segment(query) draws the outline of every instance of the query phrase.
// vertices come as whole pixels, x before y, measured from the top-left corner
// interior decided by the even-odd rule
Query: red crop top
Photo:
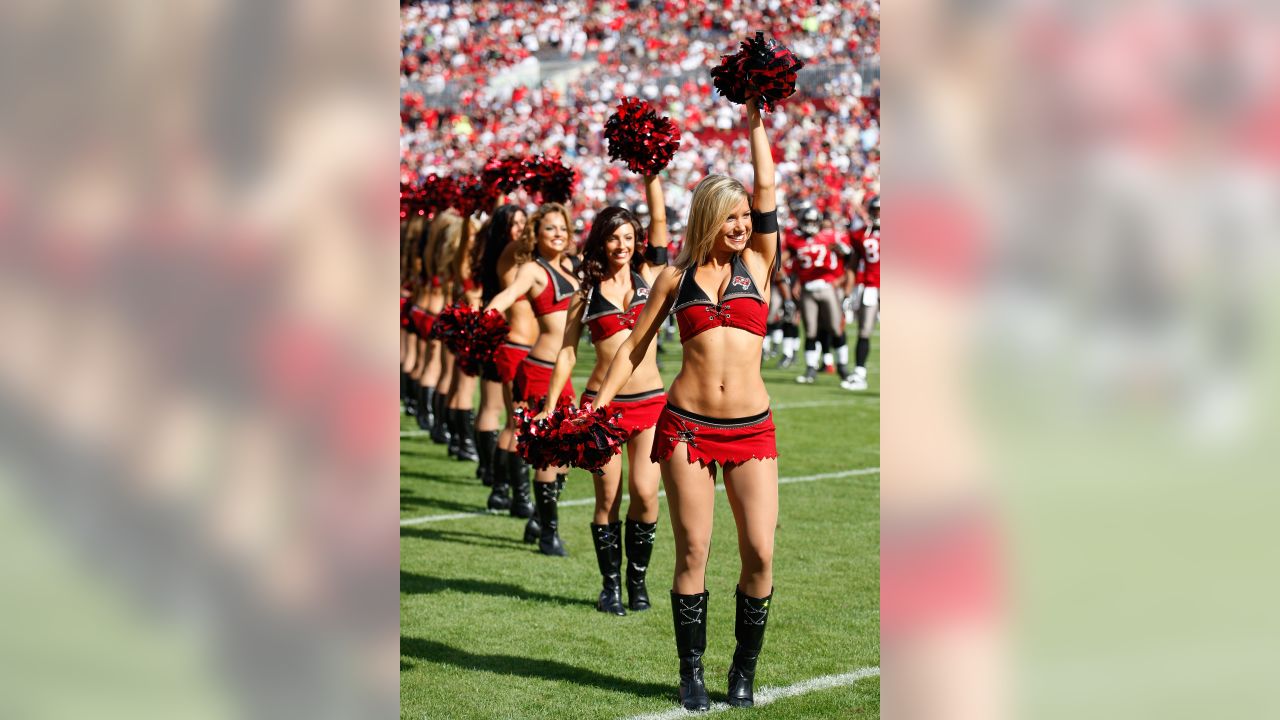
[[[741,329],[762,337],[766,334],[768,307],[740,256],[734,256],[731,265],[731,278],[719,304],[713,303],[695,280],[695,272],[686,269],[680,283],[676,303],[671,311],[676,317],[682,344],[708,329],[719,327],[731,327]]]
[[[649,297],[649,287],[641,275],[633,270],[631,274],[633,293],[625,311],[621,310],[600,293],[598,287],[592,289],[588,302],[584,319],[588,326],[593,343],[598,343],[624,329],[633,328]]]
[[[542,267],[548,274],[548,282],[543,292],[531,301],[531,307],[535,316],[542,316],[554,312],[567,311],[571,296],[577,289],[573,283],[562,275],[547,261],[539,256],[535,256],[534,261]]]

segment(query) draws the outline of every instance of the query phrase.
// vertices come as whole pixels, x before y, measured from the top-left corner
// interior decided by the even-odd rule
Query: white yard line
[[[870,467],[803,476],[781,477],[778,484],[790,484],[875,474],[880,472],[880,467]],[[477,511],[473,512],[423,516],[403,519],[399,522],[401,527],[468,518],[479,516],[488,515],[488,511]],[[568,507],[594,504],[595,498],[580,498],[558,502],[558,507]],[[717,492],[723,491],[723,484],[715,486]],[[623,503],[629,500],[629,495],[624,494],[622,499]],[[665,498],[665,491],[660,491],[657,496]]]
[[[880,667],[867,667],[847,673],[817,677],[787,686],[778,688],[764,687],[754,693],[754,707],[760,707],[778,700],[827,689],[851,685],[863,679],[880,675]],[[674,720],[678,718],[703,715],[708,713],[690,713],[679,706],[662,712],[632,716],[624,720]],[[712,703],[708,714],[732,709],[727,703]]]

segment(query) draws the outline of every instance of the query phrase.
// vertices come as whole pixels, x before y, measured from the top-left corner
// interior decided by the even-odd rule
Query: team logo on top
[[[644,287],[635,289],[635,296],[639,298],[647,298],[649,295],[649,289]]]
[[[732,278],[730,285],[734,287],[740,287],[745,290],[750,287],[750,279],[742,276],[736,276]]]

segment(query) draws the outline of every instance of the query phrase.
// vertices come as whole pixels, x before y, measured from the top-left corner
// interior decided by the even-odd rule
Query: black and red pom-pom
[[[763,32],[757,32],[754,37],[741,43],[741,48],[737,53],[723,56],[721,64],[712,70],[713,84],[723,97],[737,104],[743,104],[753,97],[759,97],[761,111],[772,111],[779,101],[791,96],[796,90],[797,72],[805,65],[790,50],[774,39],[765,40]]]
[[[458,210],[465,218],[481,211],[488,211],[492,209],[500,191],[492,184],[485,181],[481,176],[469,175],[461,178],[456,185],[458,192]]]
[[[611,415],[604,409],[597,410],[586,406],[579,408],[572,405],[559,406],[545,419],[535,422],[536,411],[531,410],[518,414],[517,447],[522,457],[533,466],[543,469],[554,466],[573,466],[597,473],[620,450],[627,434],[616,425],[616,415]]]
[[[486,363],[492,361],[498,349],[507,338],[509,327],[503,314],[492,309],[481,312],[468,309],[466,339],[454,349],[460,369],[467,375],[478,376]]]
[[[467,375],[478,376],[486,362],[491,361],[502,343],[506,340],[509,329],[505,317],[494,309],[478,312],[462,301],[443,308],[432,326],[429,338],[441,340],[455,356],[459,368]]]
[[[604,127],[604,136],[608,142],[608,151],[611,159],[624,161],[630,170],[645,175],[655,175],[669,164],[680,144],[680,130],[668,117],[658,117],[656,110],[646,101],[632,97],[623,97],[616,110],[607,120]]]
[[[467,316],[471,312],[471,308],[461,303],[443,307],[434,322],[428,335],[429,339],[441,340],[451,350],[460,342],[462,337],[468,332],[469,321]]]
[[[481,177],[488,186],[495,188],[497,193],[508,193],[513,191],[526,180],[527,174],[522,157],[509,156],[502,158],[492,158],[485,166],[481,173]]]
[[[524,159],[521,168],[525,175],[524,186],[529,192],[539,192],[542,202],[567,203],[571,197],[576,171],[566,166],[557,157],[543,156],[537,156]]]

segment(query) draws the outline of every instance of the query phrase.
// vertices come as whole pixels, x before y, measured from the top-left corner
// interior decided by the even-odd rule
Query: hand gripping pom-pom
[[[459,368],[467,375],[478,376],[486,362],[491,361],[500,345],[506,340],[509,328],[503,315],[495,310],[479,312],[460,302],[443,309],[434,323],[429,338],[441,340],[455,356]]]
[[[485,364],[492,361],[498,349],[507,338],[509,327],[504,316],[496,310],[490,309],[483,312],[470,311],[467,320],[467,340],[454,350],[460,369],[467,375],[476,376],[480,374]]]
[[[774,39],[765,40],[763,32],[757,32],[754,37],[741,43],[741,49],[735,54],[722,56],[722,63],[712,70],[713,84],[723,97],[737,104],[743,104],[753,97],[759,98],[761,111],[772,111],[778,103],[796,92],[797,71],[805,65],[790,50]]]
[[[625,162],[629,170],[648,176],[655,175],[669,164],[680,143],[680,130],[668,117],[658,117],[655,109],[646,101],[631,97],[623,97],[616,110],[605,123],[604,136],[609,143],[608,149],[611,159]]]
[[[542,469],[554,466],[573,466],[582,468],[594,473],[602,469],[621,448],[626,439],[626,434],[616,423],[617,415],[611,415],[604,409],[596,410],[587,405],[580,409],[570,404],[559,407],[544,420],[533,422],[534,412],[526,412],[520,419],[517,434],[518,450],[528,463]]]

